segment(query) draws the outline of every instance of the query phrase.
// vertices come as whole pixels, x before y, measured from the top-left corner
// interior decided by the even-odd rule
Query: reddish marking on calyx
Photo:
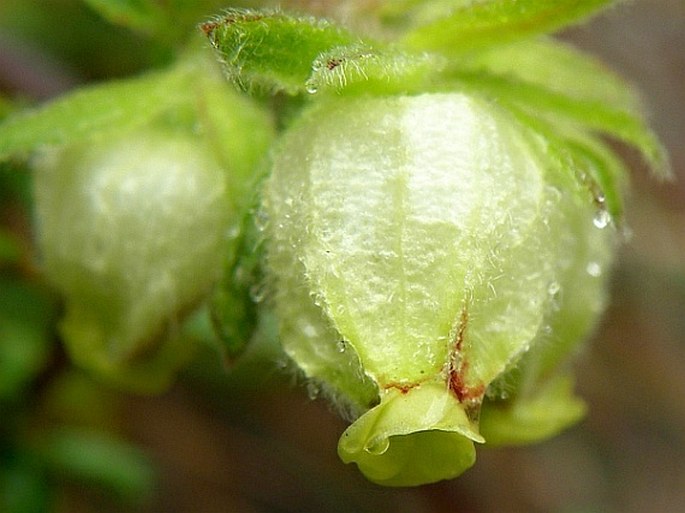
[[[463,357],[462,350],[467,328],[469,318],[468,309],[468,303],[465,302],[462,307],[459,323],[455,336],[452,351],[450,357],[447,383],[449,388],[461,403],[469,402],[473,402],[480,399],[484,393],[485,389],[484,385],[470,386],[466,384],[465,376],[469,366],[469,362]]]
[[[404,383],[390,382],[392,383],[385,384],[383,388],[387,390],[393,388],[399,390],[403,395],[408,393],[412,389],[418,386],[420,383]]]

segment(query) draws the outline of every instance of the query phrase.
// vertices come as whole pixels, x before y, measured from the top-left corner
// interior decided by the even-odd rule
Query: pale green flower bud
[[[603,305],[603,279],[611,254],[613,231],[597,229],[592,222],[597,208],[587,187],[578,183],[576,170],[566,168],[558,152],[505,111],[481,99],[458,93],[395,97],[324,100],[304,114],[285,135],[274,157],[273,172],[264,189],[264,209],[267,215],[268,264],[273,277],[275,308],[280,318],[282,345],[304,374],[324,388],[355,421],[340,438],[339,453],[344,462],[355,462],[369,479],[385,485],[414,485],[454,477],[474,463],[474,442],[488,441],[479,430],[479,412],[487,393],[493,404],[516,395],[523,382],[543,383],[586,332]],[[575,411],[534,435],[545,436],[579,417]],[[574,312],[574,328],[564,331],[566,312]],[[497,430],[506,413],[488,425]],[[561,333],[559,340],[547,334],[551,328]],[[528,357],[540,350],[541,359]],[[528,389],[522,396],[535,397]]]
[[[225,171],[202,139],[188,131],[145,128],[110,139],[94,141],[46,153],[36,164],[35,180],[36,214],[41,262],[47,277],[66,298],[66,315],[61,326],[67,347],[74,361],[108,378],[142,390],[156,390],[164,386],[189,352],[183,343],[176,343],[180,322],[206,293],[221,271],[229,213]]]

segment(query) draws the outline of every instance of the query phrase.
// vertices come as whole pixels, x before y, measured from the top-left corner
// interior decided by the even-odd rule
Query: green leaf
[[[628,185],[628,171],[625,165],[616,154],[597,134],[589,133],[577,127],[565,123],[551,122],[514,106],[510,106],[511,110],[521,122],[537,131],[542,138],[544,149],[560,166],[561,172],[573,178],[588,194],[588,198],[593,202],[598,217],[608,214],[610,217],[606,220],[612,220],[621,225],[624,207],[624,195]]]
[[[196,115],[201,133],[210,149],[227,173],[227,195],[237,223],[241,219],[245,210],[253,204],[255,185],[267,170],[264,161],[275,133],[272,120],[266,109],[260,108],[255,102],[241,94],[228,84],[218,69],[217,63],[207,59],[207,70],[195,80],[194,86]]]
[[[522,39],[538,34],[551,32],[580,21],[615,2],[615,0],[487,0],[478,2],[466,2],[462,1],[450,2],[453,6],[448,15],[443,15],[445,9],[441,8],[439,17],[409,32],[404,39],[405,43],[412,48],[436,50],[451,54],[462,53],[476,49]]]
[[[503,99],[527,111],[526,123],[539,126],[544,124],[538,115],[541,111],[551,120],[542,129],[549,140],[564,138],[566,147],[577,157],[578,168],[586,168],[605,196],[607,208],[616,219],[620,218],[622,211],[620,190],[627,174],[623,164],[600,139],[584,132],[585,127],[619,137],[641,149],[657,176],[668,177],[670,172],[665,150],[645,124],[641,98],[631,86],[597,60],[565,44],[546,38],[542,38],[483,50],[466,56],[453,65],[461,71],[468,70],[474,83],[480,80],[486,82],[493,77],[502,82],[491,89],[484,85],[498,101]],[[559,123],[561,117],[570,117],[574,127]],[[631,118],[627,125],[622,122],[625,118]]]
[[[152,0],[84,0],[85,3],[98,12],[106,19],[112,23],[124,26],[143,33],[154,33],[158,32],[168,24],[165,13],[158,3]]]
[[[218,52],[230,78],[241,88],[248,90],[284,91],[291,94],[325,92],[356,91],[391,93],[421,91],[436,73],[444,68],[445,60],[439,55],[411,54],[397,48],[363,42],[344,30],[324,20],[289,17],[277,11],[257,11],[231,10],[222,18],[203,24],[202,28]]]
[[[167,72],[151,73],[137,78],[88,87],[34,109],[18,113],[6,119],[0,126],[0,161],[16,154],[25,154],[41,146],[73,144],[94,137],[102,138],[131,129],[149,121],[162,112],[172,107],[189,101],[194,74],[190,66],[179,66]]]
[[[239,9],[230,9],[223,15],[200,26],[218,52],[230,79],[243,89],[264,89],[274,91],[281,90],[291,94],[304,92],[305,84],[311,73],[314,60],[322,53],[339,46],[351,44],[356,41],[355,37],[343,29],[327,21],[314,18],[299,18],[286,15],[279,11],[269,10],[260,11]]]
[[[385,94],[396,93],[422,92],[433,77],[445,67],[445,61],[441,57],[433,54],[416,55],[407,53],[395,48],[376,48],[366,43],[357,43],[338,47],[318,55],[311,67],[311,74],[306,83],[306,90],[311,93],[328,91],[338,93],[344,91],[348,94],[357,90]]]
[[[212,324],[221,342],[220,349],[225,361],[230,363],[243,353],[257,328],[258,318],[258,302],[262,300],[264,284],[260,266],[262,258],[261,238],[254,225],[253,212],[248,212],[237,235],[229,241],[229,250],[224,262],[224,272],[211,298],[210,309]]]
[[[617,110],[636,113],[641,113],[643,108],[641,99],[633,87],[595,58],[553,38],[542,37],[489,48],[463,56],[454,63],[455,68],[477,72],[483,72],[510,79],[542,87],[556,93],[579,100],[604,103]]]
[[[387,0],[383,2],[374,2],[375,7],[375,11],[381,21],[385,26],[406,31],[411,28],[415,28],[432,23],[450,16],[454,10],[464,8],[473,3],[471,0]]]
[[[574,160],[573,167],[581,172],[580,179],[589,189],[597,208],[596,221],[600,225],[604,223],[601,218],[603,208],[618,224],[622,223],[624,208],[623,201],[624,193],[627,188],[628,172],[622,161],[602,141],[597,138],[580,133],[566,137],[564,144]],[[587,173],[586,177],[581,173]]]
[[[562,132],[569,127],[611,136],[636,147],[657,177],[664,179],[671,177],[671,169],[666,151],[656,135],[648,126],[640,113],[621,109],[603,101],[571,96],[553,91],[545,87],[508,77],[481,72],[457,72],[453,78],[464,88],[475,93],[483,94],[500,103],[528,113],[532,118],[539,117]]]

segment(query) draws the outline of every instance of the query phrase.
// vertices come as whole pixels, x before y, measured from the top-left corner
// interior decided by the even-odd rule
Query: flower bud
[[[205,294],[220,272],[229,212],[225,172],[201,138],[181,129],[147,128],[46,153],[36,164],[35,186],[38,241],[45,274],[66,299],[66,314],[61,326],[67,347],[74,361],[108,378],[142,390],[157,390],[167,383],[171,374],[186,357],[188,350],[177,339],[179,323]]]
[[[284,136],[274,158],[272,175],[265,186],[263,203],[267,216],[268,264],[274,283],[274,298],[284,349],[308,377],[325,390],[355,422],[342,435],[338,449],[343,462],[355,462],[370,480],[387,485],[415,485],[455,477],[475,462],[474,442],[486,442],[479,430],[479,415],[485,396],[504,401],[508,385],[514,390],[523,380],[514,373],[530,352],[543,351],[546,363],[525,363],[535,380],[556,370],[555,338],[542,336],[551,326],[563,332],[565,320],[556,314],[565,309],[577,311],[578,329],[569,329],[558,349],[566,356],[602,308],[603,280],[585,270],[592,264],[605,269],[610,259],[613,233],[592,226],[595,209],[589,192],[544,140],[505,111],[481,99],[457,92],[403,97],[337,98],[322,101],[304,114]],[[567,288],[573,291],[561,308],[559,303]],[[552,430],[566,426],[559,418]]]

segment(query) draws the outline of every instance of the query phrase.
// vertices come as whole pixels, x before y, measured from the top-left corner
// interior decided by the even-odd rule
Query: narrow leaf
[[[197,116],[202,132],[212,150],[228,173],[227,187],[229,199],[234,210],[242,213],[251,200],[255,183],[260,177],[260,165],[266,154],[273,137],[272,121],[268,112],[251,99],[241,94],[228,84],[219,70],[216,61],[212,62],[211,55],[206,67],[213,67],[212,72],[205,70],[194,82]]]
[[[541,117],[554,124],[569,124],[594,132],[611,136],[636,147],[657,177],[664,179],[671,177],[671,172],[668,157],[664,147],[639,113],[620,109],[601,101],[576,98],[552,91],[544,87],[510,78],[484,73],[459,73],[455,77],[465,88],[488,96],[500,102],[523,110],[534,116]]]
[[[306,83],[307,92],[314,93],[318,91],[351,92],[357,85],[367,91],[379,90],[384,93],[404,93],[421,91],[436,73],[444,68],[444,61],[440,56],[427,54],[415,55],[390,48],[378,49],[364,43],[356,43],[342,47],[337,47],[318,56],[311,67],[311,74]]]
[[[324,20],[288,16],[278,11],[268,10],[262,11],[231,9],[224,16],[202,24],[201,28],[220,55],[230,79],[243,89],[263,89],[277,91],[281,90],[291,94],[305,91],[305,84],[312,70],[312,64],[319,55],[333,48],[355,42],[356,38],[344,30]]]
[[[224,272],[211,297],[210,304],[210,314],[214,330],[220,341],[220,351],[226,363],[232,363],[241,355],[253,337],[258,325],[258,303],[262,298],[264,287],[262,271],[260,266],[263,257],[260,236],[254,222],[252,209],[245,214],[238,236],[229,241],[228,253],[224,261]]]
[[[568,150],[581,165],[588,175],[585,181],[589,187],[598,210],[597,222],[603,223],[601,215],[604,210],[620,225],[623,219],[623,193],[625,189],[628,173],[623,163],[601,140],[579,133],[572,137],[567,138],[565,142]]]
[[[457,9],[462,9],[467,7],[474,2],[469,0],[387,0],[380,3],[373,8],[384,25],[395,29],[404,30],[418,27],[432,23],[449,16]]]
[[[167,24],[166,14],[157,2],[150,0],[84,0],[88,5],[110,22],[132,29],[136,31],[149,34],[157,32]]]
[[[533,128],[544,137],[547,152],[554,155],[563,168],[570,171],[581,186],[587,190],[596,208],[598,216],[608,214],[607,221],[612,220],[619,226],[623,223],[624,206],[623,197],[626,189],[629,174],[625,165],[598,135],[590,133],[571,124],[565,123],[555,123],[514,106],[510,108],[518,119],[526,125]]]
[[[42,145],[59,145],[78,142],[88,138],[96,133],[101,137],[141,125],[172,106],[186,101],[192,92],[190,86],[193,76],[186,68],[180,67],[166,73],[153,73],[137,78],[85,88],[35,109],[21,112],[6,119],[0,126],[0,161],[12,155],[26,153]]]
[[[579,100],[601,102],[618,110],[640,114],[643,109],[641,99],[633,87],[595,58],[553,38],[542,37],[487,49],[469,54],[456,63],[459,69],[477,72],[484,72],[517,80],[543,87],[557,93]]]
[[[412,30],[407,34],[405,41],[410,47],[454,53],[462,53],[479,48],[496,45],[521,39],[538,34],[548,33],[583,20],[616,0],[486,0],[481,2],[457,2],[450,14]]]

